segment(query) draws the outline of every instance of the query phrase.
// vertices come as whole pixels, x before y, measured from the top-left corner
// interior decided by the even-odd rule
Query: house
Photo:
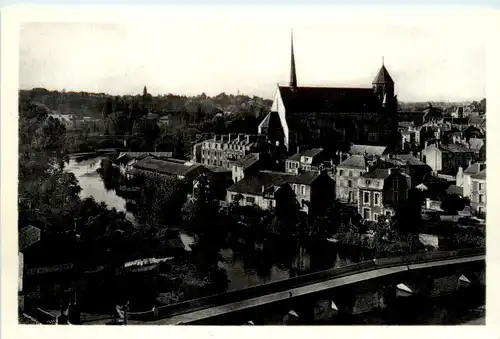
[[[235,183],[255,172],[259,169],[259,153],[251,153],[232,163],[232,179],[234,183]]]
[[[463,196],[470,198],[472,193],[472,183],[471,176],[476,175],[487,168],[485,163],[478,162],[470,165],[464,170],[461,166],[457,172],[456,179],[456,185],[463,188]]]
[[[357,188],[358,178],[368,171],[368,164],[364,155],[351,155],[337,166],[336,173],[336,199],[345,203],[357,203],[358,199]]]
[[[396,167],[401,168],[404,172],[410,176],[411,180],[412,188],[419,184],[430,174],[431,174],[432,170],[428,165],[421,161],[411,154],[391,154],[389,155],[383,155],[377,162],[373,163],[372,167],[377,168],[383,168],[387,169]]]
[[[157,158],[170,158],[173,156],[173,152],[120,152],[118,156],[115,161],[118,165],[121,173],[125,176],[132,169],[134,164],[138,161],[146,157],[147,156],[151,156]]]
[[[140,174],[164,176],[171,177],[182,180],[185,179],[192,182],[195,179],[200,175],[212,171],[202,164],[189,162],[177,159],[161,159],[151,156],[146,156],[132,165],[131,175],[136,175]]]
[[[325,158],[323,149],[319,148],[314,148],[302,152],[298,152],[285,160],[285,171],[288,173],[298,174],[303,171],[318,171],[322,163]]]
[[[280,146],[284,145],[284,134],[280,119],[278,112],[274,111],[266,115],[258,127],[258,134],[265,136],[268,142],[275,145]]]
[[[434,173],[451,174],[455,175],[459,167],[463,167],[467,165],[472,161],[474,153],[471,149],[464,145],[460,144],[454,144],[442,145],[439,141],[438,143],[427,146],[422,152],[422,161],[431,167]]]
[[[222,167],[231,170],[232,162],[236,161],[250,153],[265,151],[266,147],[263,136],[244,134],[229,134],[227,135],[215,135],[212,139],[203,141],[201,148],[201,163],[203,164]]]
[[[484,169],[477,174],[473,174],[470,176],[471,182],[471,193],[470,200],[471,208],[475,211],[481,216],[486,214],[486,169]]]
[[[263,209],[274,208],[276,205],[276,198],[279,190],[284,189],[291,189],[293,192],[302,212],[308,213],[311,205],[316,201],[320,202],[335,198],[335,187],[334,180],[327,175],[316,172],[304,172],[298,175],[288,173],[263,170],[246,177],[237,182],[227,189],[226,203],[238,202],[241,206],[256,205]]]
[[[395,213],[395,208],[401,203],[407,200],[408,196],[408,192],[411,186],[411,179],[407,174],[398,169],[375,169],[367,173],[364,173],[358,180],[358,211],[365,220],[370,221],[378,221],[379,216],[393,216]]]

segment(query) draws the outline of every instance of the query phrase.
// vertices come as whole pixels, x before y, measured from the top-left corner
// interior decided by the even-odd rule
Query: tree
[[[470,202],[467,198],[463,198],[461,197],[457,194],[446,194],[442,197],[441,204],[441,208],[447,213],[454,215],[458,214],[458,212],[463,210],[466,206],[470,204]]]

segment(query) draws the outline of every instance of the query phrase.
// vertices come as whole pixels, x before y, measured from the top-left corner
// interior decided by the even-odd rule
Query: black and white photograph
[[[155,15],[151,20],[39,21],[22,22],[19,27],[17,140],[18,146],[17,171],[17,216],[18,272],[18,323],[50,325],[221,325],[244,326],[294,325],[486,325],[486,218],[487,214],[486,145],[486,45],[478,29],[448,17],[395,24],[372,18],[366,22],[347,23],[321,14],[273,21],[271,15],[238,20],[238,12],[211,18],[214,12],[176,18],[166,10],[162,19]]]

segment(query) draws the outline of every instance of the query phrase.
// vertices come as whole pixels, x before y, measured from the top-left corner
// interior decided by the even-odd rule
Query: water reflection
[[[229,281],[227,290],[231,291],[274,281],[282,280],[317,271],[345,266],[363,260],[370,259],[370,253],[364,253],[358,248],[343,246],[326,242],[316,243],[310,243],[306,241],[275,239],[269,239],[265,241],[255,241],[248,235],[241,234],[230,236],[225,247],[220,250],[221,259],[217,265],[227,273]],[[128,219],[135,223],[133,215],[126,208],[126,200],[116,194],[115,190],[107,190],[100,175],[95,171],[100,168],[104,157],[98,157],[77,162],[75,159],[71,159],[65,170],[74,174],[78,180],[82,189],[81,198],[92,197],[99,202],[104,202],[110,207],[126,213]],[[181,232],[180,237],[186,250],[190,252],[195,240],[192,236]]]
[[[119,211],[125,212],[128,220],[135,223],[134,216],[126,210],[126,200],[118,196],[114,190],[107,190],[102,180],[96,171],[101,165],[104,158],[100,157],[79,161],[71,158],[69,162],[65,167],[65,171],[73,173],[76,177],[82,190],[80,194],[81,198],[93,197],[98,202],[105,202],[110,208],[114,208]]]

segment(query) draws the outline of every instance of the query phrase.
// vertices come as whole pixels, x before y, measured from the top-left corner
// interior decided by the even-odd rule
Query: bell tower
[[[372,85],[373,90],[377,97],[384,107],[388,109],[393,109],[398,106],[395,103],[394,86],[394,82],[392,78],[386,68],[384,64],[384,59],[382,56],[382,65],[378,73],[374,79]]]

